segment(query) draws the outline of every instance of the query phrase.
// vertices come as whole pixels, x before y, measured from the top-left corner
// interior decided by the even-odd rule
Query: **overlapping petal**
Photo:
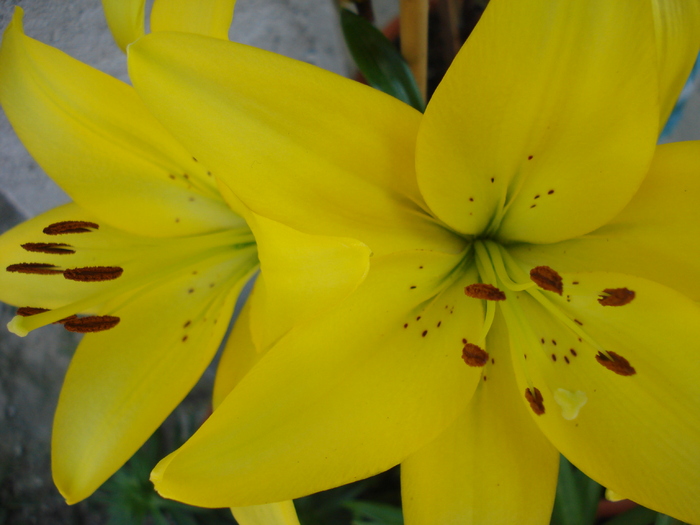
[[[402,499],[405,525],[466,525],[527,523],[532,525],[549,523],[556,485],[559,454],[534,424],[522,405],[508,351],[508,333],[499,314],[487,339],[486,347],[495,360],[484,367],[483,376],[468,407],[455,423],[435,440],[405,460],[401,466]]]
[[[700,50],[700,3],[696,0],[652,0],[654,14],[656,41],[659,62],[660,124],[659,131],[663,128],[686,81]]]
[[[144,35],[145,17],[145,0],[102,0],[102,4],[108,26],[118,46],[124,51],[128,45]]]
[[[422,121],[417,144],[417,176],[421,191],[435,215],[459,231],[470,234],[488,233],[506,241],[553,242],[589,232],[613,217],[631,198],[646,173],[658,132],[658,85],[652,4],[636,0],[577,2],[515,0],[491,3],[433,96]],[[569,221],[560,217],[577,217]]]
[[[700,361],[696,358],[700,345],[700,307],[682,294],[653,282],[624,274],[594,273],[564,274],[563,297],[547,292],[546,304],[554,305],[554,310],[543,308],[526,294],[520,294],[523,316],[531,331],[511,338],[513,360],[520,365],[516,370],[521,391],[534,385],[542,394],[545,414],[532,416],[550,441],[573,463],[591,477],[620,495],[689,523],[700,522],[697,494],[700,488],[700,421],[697,417],[700,407]],[[613,306],[598,301],[623,288],[635,294],[629,303]],[[560,311],[569,320],[567,328],[552,311]],[[619,297],[630,298],[626,292]]]
[[[630,274],[646,278],[676,289],[694,300],[700,300],[700,226],[700,177],[700,142],[686,142],[662,145],[658,147],[650,170],[640,189],[626,208],[608,224],[582,237],[549,245],[522,244],[509,247],[509,252],[529,268],[544,264],[548,265],[560,272],[587,271],[611,271]]]
[[[376,255],[420,247],[459,253],[464,243],[435,222],[420,207],[422,200],[416,187],[413,163],[413,150],[420,113],[386,95],[323,70],[251,47],[191,35],[170,33],[149,35],[129,49],[129,70],[134,84],[152,111],[200,159],[208,165],[253,211],[306,233],[355,238],[368,245]]]
[[[309,325],[298,325],[272,348],[233,390],[205,424],[181,449],[161,462],[152,475],[158,491],[165,496],[204,506],[237,506],[284,500],[363,478],[393,466],[438,435],[464,409],[479,378],[479,370],[466,366],[460,358],[464,338],[476,338],[482,321],[482,308],[478,301],[464,301],[463,285],[476,279],[473,271],[461,271],[460,257],[428,251],[413,251],[375,259],[369,277],[350,298]]]
[[[230,211],[217,193],[213,176],[182,147],[150,114],[131,87],[22,34],[21,10],[17,9],[13,21],[6,30],[0,55],[0,102],[21,141],[46,172],[82,207],[106,222],[121,229],[146,236],[179,236],[241,226],[244,222]]]
[[[196,383],[216,351],[225,332],[238,292],[257,265],[253,246],[249,251],[223,250],[208,258],[200,256],[188,263],[183,259],[178,273],[155,276],[139,290],[131,290],[100,305],[95,313],[120,317],[120,323],[110,330],[86,335],[72,359],[61,393],[54,422],[52,456],[55,483],[68,502],[72,503],[87,497],[135,452]],[[77,283],[89,286],[95,283]]]

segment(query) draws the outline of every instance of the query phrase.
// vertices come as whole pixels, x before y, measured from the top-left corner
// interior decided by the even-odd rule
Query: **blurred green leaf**
[[[672,517],[659,513],[654,521],[654,525],[682,525],[685,523]]]
[[[605,522],[605,525],[652,525],[655,521],[657,514],[656,512],[644,507],[638,506],[612,519]]]
[[[570,463],[564,456],[560,456],[560,466],[554,507],[551,521],[552,525],[592,525],[595,521],[596,510],[602,494],[602,487],[596,482],[589,478]]]
[[[341,24],[346,42],[355,62],[367,81],[371,86],[392,96],[412,106],[422,112],[425,108],[424,102],[411,72],[405,61],[391,42],[373,25],[365,19],[346,9],[341,9]]]
[[[390,505],[366,501],[357,500],[345,503],[345,507],[351,510],[353,517],[352,525],[403,525],[403,518],[401,509]]]

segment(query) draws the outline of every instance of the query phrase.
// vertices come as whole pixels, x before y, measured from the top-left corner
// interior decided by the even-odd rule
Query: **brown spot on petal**
[[[86,233],[94,230],[99,229],[99,225],[95,223],[86,221],[61,221],[50,225],[43,229],[43,233],[50,235],[72,234],[79,233]]]
[[[607,354],[600,352],[595,357],[598,362],[606,368],[614,372],[619,375],[626,376],[630,376],[636,374],[636,370],[632,367],[627,359],[612,351],[608,351]]]
[[[545,408],[543,402],[543,398],[541,392],[536,388],[534,388],[534,395],[528,387],[525,391],[525,396],[530,405],[531,408],[535,414],[540,415],[545,414]]]
[[[31,307],[21,307],[17,309],[16,314],[23,317],[27,317],[38,314],[50,311],[50,310],[45,308]]]
[[[631,302],[635,297],[635,292],[625,288],[605,288],[602,294],[598,300],[599,303],[604,306],[622,306]]]
[[[98,332],[108,330],[116,326],[120,321],[120,317],[106,315],[104,316],[92,316],[70,319],[64,323],[64,328],[69,331],[73,332],[84,333]]]
[[[462,358],[467,365],[474,367],[483,367],[488,362],[489,354],[484,350],[475,344],[467,343],[464,347],[462,353]]]
[[[475,283],[465,287],[464,291],[467,296],[474,298],[495,301],[501,301],[506,299],[505,293],[492,285],[484,283]]]
[[[563,288],[563,284],[562,277],[553,269],[547,266],[539,266],[534,268],[530,272],[530,279],[534,282],[541,288],[545,290],[554,292],[562,296]]]
[[[113,280],[118,278],[123,274],[123,269],[119,267],[97,266],[92,267],[87,267],[68,269],[64,271],[64,276],[66,279],[83,282],[95,282]]]
[[[44,275],[59,274],[63,272],[59,267],[52,264],[42,263],[21,263],[10,265],[5,269],[9,272],[13,272],[29,274],[39,274]]]
[[[74,254],[75,250],[70,245],[63,243],[25,243],[20,246],[27,251],[34,252],[52,254]]]

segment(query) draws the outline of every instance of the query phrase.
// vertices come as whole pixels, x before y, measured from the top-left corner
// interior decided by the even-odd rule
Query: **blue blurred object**
[[[699,56],[680,95],[676,104],[659,138],[660,141],[667,139],[674,129],[680,120],[686,103],[695,89],[697,88],[698,81],[700,80],[700,56]]]

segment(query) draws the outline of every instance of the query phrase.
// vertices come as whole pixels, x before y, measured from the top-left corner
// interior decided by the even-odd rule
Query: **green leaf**
[[[365,19],[346,9],[341,9],[341,23],[345,39],[352,56],[361,72],[371,86],[392,96],[408,104],[422,112],[426,108],[412,73],[404,60],[391,42],[373,25]]]
[[[650,525],[654,523],[657,513],[644,507],[638,506],[610,520],[605,522],[605,525]]]
[[[390,505],[366,501],[357,500],[345,503],[345,507],[352,511],[353,515],[353,525],[403,525],[403,518],[401,509]]]
[[[602,487],[573,466],[564,456],[560,456],[560,466],[554,507],[551,524],[556,525],[592,525],[595,521],[595,514],[602,492]]]

